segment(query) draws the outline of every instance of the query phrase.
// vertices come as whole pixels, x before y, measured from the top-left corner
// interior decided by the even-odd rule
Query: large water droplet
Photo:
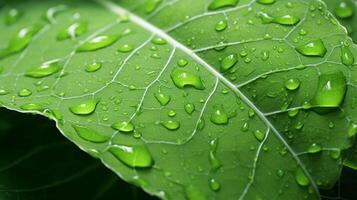
[[[87,32],[87,26],[88,26],[86,22],[77,22],[70,25],[58,33],[57,38],[59,40],[63,40],[73,38],[75,38],[81,35],[82,35]]]
[[[317,153],[322,151],[322,146],[318,144],[314,143],[310,145],[308,149],[308,153],[312,154]]]
[[[143,145],[136,145],[132,146],[122,145],[115,145],[112,147],[110,147],[109,151],[119,160],[125,164],[131,167],[138,168],[144,168],[151,167],[154,163],[154,161],[148,149]]]
[[[294,78],[290,79],[288,79],[285,83],[286,90],[287,89],[292,91],[298,89],[300,86],[300,81],[298,79]]]
[[[218,145],[218,139],[213,139],[215,140],[211,140],[210,143],[209,159],[212,170],[216,171],[217,170],[222,166],[221,162],[216,156],[216,152]]]
[[[275,3],[276,0],[256,0],[256,2],[262,4],[267,5]]]
[[[73,114],[80,115],[87,115],[92,114],[95,110],[98,103],[98,101],[96,100],[89,100],[82,103],[71,106],[69,109]]]
[[[165,106],[166,105],[170,102],[171,98],[171,97],[160,92],[159,93],[155,93],[154,95],[157,100],[160,104],[161,106]]]
[[[299,168],[296,172],[295,175],[295,179],[297,183],[301,186],[308,186],[310,183],[309,179],[306,175],[303,170]]]
[[[291,26],[296,24],[300,22],[300,18],[296,16],[290,15],[289,14],[281,16],[273,17],[269,15],[266,13],[260,13],[260,16],[264,24],[265,23],[274,23],[282,25]]]
[[[228,7],[232,7],[236,6],[239,0],[213,0],[208,7],[209,10],[216,10],[222,8]]]
[[[116,42],[119,38],[118,36],[110,35],[102,35],[91,39],[90,40],[83,43],[77,48],[77,51],[80,52],[93,51],[107,47],[111,45]]]
[[[100,134],[96,131],[92,129],[85,127],[81,125],[73,125],[73,127],[78,135],[80,137],[85,140],[96,143],[102,143],[107,141],[111,138],[110,137],[102,134]]]
[[[327,73],[320,75],[319,79],[319,83],[318,87],[311,104],[315,111],[322,114],[328,112],[337,108],[341,105],[344,99],[346,92],[347,88],[346,83],[346,78],[342,72],[340,71],[336,71],[338,72],[333,72]]]
[[[135,128],[134,124],[130,122],[126,121],[119,121],[121,122],[117,122],[112,125],[112,128],[121,132],[128,133],[133,132]]]
[[[214,111],[211,115],[210,119],[214,124],[219,125],[223,125],[228,124],[229,120],[228,114],[226,112],[223,106],[221,105],[219,106],[215,106]]]
[[[6,13],[5,20],[5,24],[7,25],[11,25],[18,21],[19,19],[22,15],[22,13],[17,9],[13,8],[11,9]]]
[[[180,128],[180,123],[176,121],[169,120],[167,121],[162,121],[161,124],[163,126],[167,129],[170,130],[176,130]]]
[[[352,66],[354,63],[354,56],[351,51],[348,45],[344,44],[343,44],[341,48],[341,60],[344,65],[348,66]]]
[[[29,70],[24,74],[27,76],[35,78],[40,78],[49,76],[58,72],[61,68],[59,65],[58,61],[53,61],[55,62],[47,62],[38,67]]]
[[[221,72],[225,72],[232,68],[238,61],[238,56],[235,54],[231,54],[222,59],[220,69]]]
[[[191,86],[197,89],[202,90],[205,88],[200,77],[197,75],[185,69],[179,68],[175,69],[171,72],[171,77],[174,83],[177,87],[182,89],[187,86]]]
[[[0,49],[0,59],[2,59],[6,57],[20,52],[27,47],[30,42],[35,34],[43,27],[39,25],[34,25],[32,26],[26,27],[21,29],[15,36],[13,36],[7,46],[6,48]]]
[[[255,130],[257,131],[254,131],[254,135],[256,139],[260,142],[261,142],[265,139],[266,135],[266,133],[259,130]]]
[[[324,57],[327,51],[324,44],[321,39],[316,39],[318,40],[313,40],[301,46],[297,47],[296,48],[297,51],[303,55],[307,56],[318,57]]]
[[[98,62],[94,62],[85,66],[85,71],[88,72],[95,72],[99,70],[100,68],[101,70],[102,65],[103,64]]]
[[[344,19],[352,17],[354,13],[354,10],[352,6],[350,5],[345,1],[340,1],[336,8],[335,9],[335,15],[339,18]]]

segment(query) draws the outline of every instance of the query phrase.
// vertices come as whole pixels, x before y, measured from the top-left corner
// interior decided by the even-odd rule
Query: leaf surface
[[[347,149],[352,145],[355,133],[356,85],[355,60],[357,48],[347,36],[345,30],[327,10],[321,1],[312,0],[272,1],[224,1],[220,0],[206,1],[173,0],[169,1],[71,1],[30,1],[19,3],[10,3],[2,8],[0,19],[4,19],[1,25],[0,55],[2,70],[0,77],[1,92],[0,101],[8,109],[45,115],[55,120],[60,131],[83,150],[100,159],[109,168],[125,180],[138,185],[148,192],[165,199],[225,199],[233,197],[237,199],[319,199],[318,187],[330,188],[339,177],[341,165],[340,151]]]

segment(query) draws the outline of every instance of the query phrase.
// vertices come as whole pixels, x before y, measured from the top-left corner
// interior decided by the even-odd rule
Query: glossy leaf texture
[[[0,77],[0,100],[3,106],[11,110],[41,114],[55,120],[61,132],[83,150],[98,158],[109,168],[123,179],[141,187],[149,193],[164,199],[319,199],[319,188],[330,188],[338,180],[342,163],[341,152],[351,147],[355,139],[357,116],[356,64],[357,48],[347,35],[346,31],[326,8],[323,2],[316,0],[239,0],[190,1],[186,0],[148,1],[144,0],[110,1],[32,1],[5,4],[0,13],[1,24],[0,59],[2,70]]]

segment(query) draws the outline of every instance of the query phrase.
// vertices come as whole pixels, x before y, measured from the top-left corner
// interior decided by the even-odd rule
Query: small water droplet
[[[215,10],[227,7],[232,7],[236,6],[239,0],[214,0],[209,4],[208,9],[211,10]]]
[[[254,135],[256,139],[260,142],[261,142],[265,139],[266,135],[265,132],[259,131],[261,130],[256,130],[255,132],[254,130]]]
[[[324,44],[321,39],[316,39],[318,40],[313,40],[305,44],[295,48],[301,54],[306,56],[319,57],[324,57],[327,52],[327,50]]]
[[[216,171],[217,170],[222,166],[221,161],[216,157],[216,153],[218,145],[218,139],[214,139],[209,142],[210,147],[209,150],[210,148],[209,155],[209,159],[212,170]]]
[[[231,54],[222,59],[220,69],[221,72],[225,72],[232,68],[238,61],[238,56],[235,54]]]
[[[177,63],[178,66],[181,67],[185,67],[188,63],[189,62],[185,59],[180,59]]]
[[[205,88],[200,77],[197,75],[185,69],[179,68],[175,69],[171,72],[171,78],[177,87],[182,89],[188,86],[191,86],[197,89],[202,90]]]
[[[281,16],[273,17],[266,13],[261,12],[260,14],[261,20],[262,18],[263,23],[274,23],[287,26],[291,26],[296,24],[300,22],[300,18],[296,16],[290,15],[289,14]]]
[[[349,138],[354,138],[357,133],[357,123],[350,123],[347,134]]]
[[[82,103],[71,106],[69,109],[73,114],[80,115],[87,115],[92,114],[95,110],[98,103],[98,101],[96,100],[89,100]]]
[[[6,13],[5,20],[5,24],[7,25],[11,25],[18,21],[22,15],[22,11],[21,13],[18,9],[13,8],[11,9]]]
[[[110,137],[102,134],[100,134],[96,131],[90,128],[80,125],[73,125],[72,127],[74,128],[78,136],[83,139],[91,142],[98,143],[102,143],[107,141],[111,138]]]
[[[288,79],[285,83],[286,90],[287,89],[292,91],[298,89],[300,86],[300,80],[295,78],[291,78],[293,79]]]
[[[308,153],[312,154],[321,152],[322,150],[322,149],[321,145],[314,143],[310,145],[307,151],[308,151]]]
[[[125,164],[131,167],[136,168],[144,168],[151,167],[154,163],[154,161],[148,149],[143,145],[135,145],[131,146],[123,145],[115,145],[111,147],[110,146],[109,152],[113,154],[116,158]]]
[[[152,43],[158,45],[163,45],[167,43],[166,40],[160,37],[155,37],[152,39]]]
[[[187,103],[184,107],[185,111],[187,112],[185,113],[191,114],[195,111],[195,107],[194,104],[190,103]]]
[[[344,65],[348,66],[352,66],[354,63],[354,56],[351,51],[348,45],[344,44],[343,44],[341,48],[341,60]]]
[[[176,121],[169,120],[167,121],[162,121],[161,124],[162,126],[169,130],[176,130],[180,128],[180,123]]]
[[[227,27],[227,21],[226,20],[222,20],[218,22],[215,26],[215,30],[219,32],[222,31],[224,31]]]
[[[4,89],[0,89],[0,95],[6,95],[10,93],[8,91]]]
[[[309,179],[306,175],[302,170],[302,169],[299,168],[296,172],[295,175],[295,179],[297,183],[301,186],[308,186],[310,183]]]
[[[221,106],[215,106],[214,111],[211,115],[210,119],[211,121],[212,122],[217,125],[223,125],[228,124],[229,120],[228,114],[226,113],[224,108],[223,105],[219,105]]]
[[[211,178],[213,179],[210,179],[210,188],[214,191],[218,191],[219,190],[221,186],[219,182],[215,179]]]
[[[276,0],[256,0],[256,2],[262,4],[267,5],[275,3]]]
[[[155,11],[159,6],[162,2],[162,0],[146,0],[145,8],[145,12],[148,14],[149,14]]]
[[[170,102],[171,98],[171,97],[160,92],[159,93],[155,93],[154,95],[157,100],[160,104],[161,106],[165,106],[166,105]]]
[[[119,132],[129,133],[134,131],[135,127],[133,123],[126,121],[122,121],[114,123],[111,127],[116,130],[121,131]]]
[[[58,61],[50,61],[52,62],[47,62],[38,67],[29,70],[24,74],[27,76],[35,78],[41,78],[53,75],[54,74],[61,70],[61,68],[59,65]]]
[[[100,35],[85,42],[81,44],[80,45],[77,49],[77,52],[82,52],[93,51],[107,47],[111,45],[116,42],[119,38],[118,36],[110,35]]]
[[[19,107],[22,108],[20,109],[27,111],[43,111],[44,109],[42,105],[41,104],[33,103],[27,103],[29,104],[25,104]]]
[[[188,185],[190,186],[185,187],[185,195],[187,199],[188,200],[207,200],[207,199],[202,191],[200,191],[197,187],[193,185]]]
[[[85,66],[85,71],[88,72],[95,72],[99,70],[100,68],[101,70],[102,65],[103,64],[98,62],[94,62]]]
[[[87,32],[87,26],[88,26],[86,22],[77,22],[70,25],[58,33],[57,38],[59,40],[63,40],[72,38],[72,39],[82,35]]]
[[[345,1],[340,1],[336,7],[335,10],[335,15],[339,18],[344,19],[352,17],[354,13],[354,10],[352,6]]]
[[[32,95],[32,91],[28,89],[23,89],[18,92],[18,96],[23,97],[27,97],[31,95]]]
[[[118,47],[118,52],[125,53],[131,52],[133,50],[133,46],[128,44],[124,44]]]

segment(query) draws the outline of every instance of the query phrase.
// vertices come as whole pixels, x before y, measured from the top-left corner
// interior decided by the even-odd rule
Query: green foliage
[[[317,0],[258,0],[214,0],[209,2],[202,0],[159,1],[155,0],[100,1],[70,0],[40,1],[31,0],[20,2],[9,1],[0,11],[0,67],[0,101],[4,107],[13,110],[44,115],[55,120],[61,133],[87,153],[99,159],[110,169],[123,179],[142,188],[149,193],[164,199],[266,199],[319,199],[319,188],[329,189],[339,179],[343,158],[340,153],[350,148],[355,140],[357,116],[356,64],[357,48],[350,39],[344,29],[326,9],[325,4]]]

